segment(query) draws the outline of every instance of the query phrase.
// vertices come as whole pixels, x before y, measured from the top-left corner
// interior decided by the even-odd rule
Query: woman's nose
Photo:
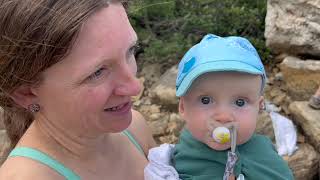
[[[124,69],[120,71],[115,80],[117,85],[117,86],[114,93],[117,95],[128,96],[135,96],[139,94],[142,88],[141,85],[140,81],[137,79],[135,71],[133,71],[129,68],[128,67],[126,68],[122,68]]]

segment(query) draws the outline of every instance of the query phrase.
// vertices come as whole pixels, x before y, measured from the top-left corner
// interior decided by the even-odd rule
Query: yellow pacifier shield
[[[230,132],[228,128],[224,127],[218,127],[214,129],[212,133],[212,138],[217,142],[223,144],[230,142]]]

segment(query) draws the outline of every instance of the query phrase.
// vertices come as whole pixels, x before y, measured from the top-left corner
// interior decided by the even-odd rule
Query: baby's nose
[[[232,122],[234,121],[234,117],[231,113],[223,112],[219,112],[221,113],[216,114],[214,118],[217,122],[219,122],[223,124],[227,123]]]

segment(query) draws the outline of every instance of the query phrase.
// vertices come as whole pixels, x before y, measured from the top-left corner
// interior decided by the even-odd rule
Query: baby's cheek
[[[198,139],[198,140],[203,139],[206,133],[208,128],[207,127],[207,123],[204,119],[203,117],[199,116],[198,117],[194,117],[186,120],[186,126],[192,134],[192,135]]]
[[[253,134],[255,130],[256,125],[255,122],[249,122],[251,123],[241,124],[238,130],[238,138],[239,138],[237,142],[239,143],[237,144],[242,144],[246,142],[250,139]]]

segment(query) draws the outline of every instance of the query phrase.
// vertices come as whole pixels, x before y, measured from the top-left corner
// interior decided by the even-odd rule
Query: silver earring
[[[38,104],[32,104],[28,105],[28,110],[33,113],[39,112],[40,110],[40,105]]]

